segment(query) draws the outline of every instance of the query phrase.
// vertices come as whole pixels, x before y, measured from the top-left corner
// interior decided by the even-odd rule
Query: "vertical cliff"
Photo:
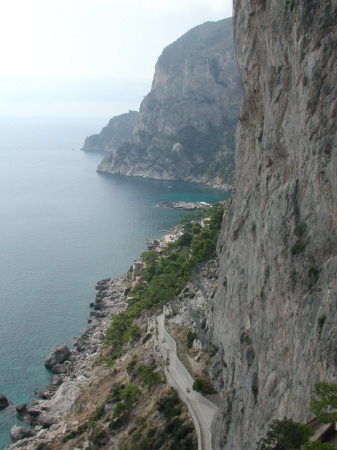
[[[105,158],[98,168],[99,171],[160,179],[180,179],[198,181],[212,181],[220,184],[224,182],[232,183],[234,164],[234,136],[242,98],[242,85],[235,57],[232,18],[214,22],[207,22],[190,30],[175,42],[165,48],[156,65],[151,91],[143,100],[130,142],[122,146]]]
[[[309,418],[308,407],[314,383],[325,379],[337,381],[337,255],[337,147],[336,126],[337,98],[337,4],[336,0],[234,0],[234,30],[237,59],[244,87],[244,96],[236,134],[236,189],[224,221],[219,247],[220,259],[219,287],[213,305],[213,340],[221,348],[213,362],[212,376],[214,382],[223,392],[222,405],[213,427],[213,448],[218,449],[253,449],[272,419],[286,416],[302,422]]]

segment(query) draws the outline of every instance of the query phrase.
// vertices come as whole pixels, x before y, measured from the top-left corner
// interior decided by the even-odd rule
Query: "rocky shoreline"
[[[45,359],[45,364],[53,374],[52,383],[36,393],[39,398],[27,404],[21,404],[14,406],[18,417],[32,427],[30,428],[14,426],[10,433],[10,444],[8,450],[20,448],[31,449],[42,449],[53,440],[55,432],[62,428],[64,433],[67,427],[64,417],[75,404],[82,391],[88,384],[93,376],[101,371],[102,365],[96,365],[92,364],[99,358],[106,330],[110,326],[112,316],[126,309],[127,305],[124,297],[125,283],[125,275],[99,281],[96,285],[96,297],[94,302],[89,305],[94,309],[90,313],[89,326],[80,338],[74,338],[74,348],[70,350],[65,346],[58,346],[53,348]]]
[[[200,210],[210,208],[211,204],[204,202],[188,202],[178,201],[174,202],[166,201],[161,201],[158,206],[164,208],[174,209],[185,210]]]

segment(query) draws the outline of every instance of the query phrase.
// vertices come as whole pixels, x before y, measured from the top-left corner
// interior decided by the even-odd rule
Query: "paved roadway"
[[[197,420],[196,429],[199,428],[201,437],[199,444],[199,450],[211,450],[211,433],[210,429],[212,421],[217,410],[217,407],[207,399],[197,392],[193,391],[192,386],[193,381],[185,368],[187,374],[182,374],[181,364],[177,360],[178,358],[175,352],[166,341],[163,342],[163,314],[157,316],[157,322],[159,338],[158,346],[162,354],[166,354],[170,364],[165,366],[168,373],[180,394],[185,400],[193,411],[195,418],[192,413],[193,421]]]

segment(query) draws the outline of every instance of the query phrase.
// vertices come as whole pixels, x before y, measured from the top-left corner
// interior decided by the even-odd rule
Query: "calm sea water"
[[[125,273],[133,262],[146,248],[146,239],[160,236],[179,221],[182,212],[157,207],[159,200],[175,200],[215,202],[223,198],[223,194],[191,184],[147,180],[97,174],[95,170],[102,156],[80,151],[85,137],[100,130],[105,124],[97,120],[23,119],[0,119],[0,323],[0,390],[15,404],[32,400],[35,393],[50,381],[50,376],[44,367],[43,360],[51,347],[60,344],[72,345],[73,336],[80,336],[86,327],[90,303],[93,299],[95,282],[101,279]],[[14,407],[0,411],[0,450],[8,444],[10,428],[17,422]]]

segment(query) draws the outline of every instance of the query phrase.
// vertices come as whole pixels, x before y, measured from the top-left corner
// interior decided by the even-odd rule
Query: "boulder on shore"
[[[69,349],[66,345],[64,346],[56,346],[51,349],[44,361],[47,368],[52,369],[54,365],[61,364],[69,357],[70,354]]]
[[[10,439],[11,443],[15,443],[20,440],[23,439],[32,437],[36,435],[36,433],[34,430],[14,425],[11,430],[10,433]]]
[[[53,425],[58,423],[58,422],[57,418],[52,416],[48,414],[43,414],[39,417],[38,421],[40,425],[44,428],[49,428]]]
[[[0,410],[6,408],[10,404],[8,400],[4,394],[2,393],[0,393]]]

